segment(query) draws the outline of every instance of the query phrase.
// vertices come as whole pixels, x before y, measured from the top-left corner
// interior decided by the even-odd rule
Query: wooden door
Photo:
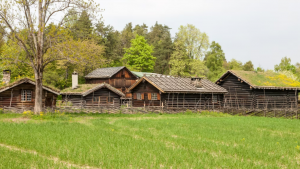
[[[45,106],[48,107],[52,107],[52,98],[46,98],[45,101]]]

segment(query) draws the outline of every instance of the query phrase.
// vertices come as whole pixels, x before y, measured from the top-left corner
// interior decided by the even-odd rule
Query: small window
[[[123,74],[122,73],[121,78],[125,78],[125,75]]]
[[[113,99],[115,98],[112,97],[107,97],[107,102],[109,103],[113,103]]]
[[[213,103],[217,103],[218,101],[218,96],[217,95],[213,95],[212,100]]]
[[[157,100],[157,93],[151,93],[151,100]]]
[[[93,102],[98,102],[99,100],[99,98],[98,97],[94,97]]]
[[[30,90],[21,90],[21,101],[32,101],[32,91]]]
[[[142,98],[141,93],[136,93],[137,97],[137,100],[142,100]]]

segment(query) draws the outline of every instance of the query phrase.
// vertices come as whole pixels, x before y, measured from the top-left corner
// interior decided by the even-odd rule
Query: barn
[[[85,76],[86,83],[89,84],[97,84],[104,83],[108,84],[117,89],[125,94],[127,98],[131,98],[131,94],[127,93],[127,89],[133,84],[135,83],[138,78],[136,75],[135,75],[128,69],[124,66],[120,66],[122,67],[116,67],[100,68],[96,69]]]
[[[35,81],[31,79],[27,78],[23,78],[14,82],[5,84],[4,83],[2,87],[0,87],[0,107],[4,107],[29,108],[34,107],[35,103]],[[60,92],[59,90],[52,87],[46,86],[48,85],[43,85],[42,101],[43,107],[55,107],[56,103],[57,96],[58,96]]]
[[[300,83],[287,77],[286,75],[270,71],[264,72],[247,71],[235,70],[229,70],[216,81],[216,84],[226,89],[228,92],[225,96],[224,102],[224,106],[227,107],[241,109],[283,109],[298,108],[298,93],[300,89]]]
[[[196,78],[184,78],[176,77],[161,75],[148,75],[141,78],[133,85],[129,89],[132,94],[132,106],[135,107],[151,106],[152,107],[161,107],[163,106],[167,108],[185,108],[212,109],[216,109],[221,107],[224,95],[227,91],[223,88],[206,79]]]

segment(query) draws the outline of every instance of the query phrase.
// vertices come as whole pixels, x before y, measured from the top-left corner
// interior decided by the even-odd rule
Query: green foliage
[[[174,51],[171,56],[170,62],[169,63],[171,67],[170,75],[176,76],[187,77],[191,76],[196,77],[204,77],[207,71],[207,67],[205,66],[204,62],[198,59],[190,59],[188,56],[186,48],[183,42],[178,40],[174,44]]]
[[[243,66],[242,62],[239,61],[235,59],[232,59],[229,63],[228,61],[229,68],[228,66],[228,70],[243,70]]]
[[[188,24],[185,26],[181,25],[179,28],[178,32],[176,34],[176,39],[179,40],[183,42],[186,48],[188,57],[191,59],[198,59],[202,60],[204,56],[206,50],[208,49],[209,45],[209,37],[205,34],[207,33],[203,33],[197,28],[194,25]]]
[[[263,68],[259,67],[257,67],[255,71],[258,72],[265,72],[265,70]]]
[[[156,61],[154,69],[155,74],[156,73],[165,74],[169,74],[169,62],[171,55],[173,51],[173,43],[171,38],[170,29],[169,27],[165,25],[159,24],[156,22],[154,26],[151,27],[151,30],[148,34],[148,40],[149,44],[153,45],[154,49],[153,50],[153,56],[157,58]]]
[[[205,64],[209,70],[207,77],[212,81],[216,81],[225,71],[223,67],[223,63],[226,61],[224,52],[223,51],[220,45],[214,41],[213,41],[210,47],[211,50],[205,55]]]
[[[217,168],[299,168],[298,159],[300,148],[299,120],[294,120],[274,118],[232,116],[221,113],[204,111],[200,113],[176,114],[166,114],[162,115],[154,114],[139,115],[119,114],[66,114],[60,118],[58,114],[56,118],[42,118],[38,115],[34,115],[34,118],[24,118],[20,115],[12,114],[0,114],[0,127],[1,131],[0,138],[0,156],[1,160],[0,168],[46,168],[101,168],[162,168]]]
[[[249,61],[245,63],[243,67],[243,70],[246,71],[254,71],[254,67],[251,61]]]
[[[136,35],[135,39],[131,40],[131,47],[126,49],[126,52],[123,58],[122,59],[132,70],[146,72],[152,72],[154,67],[156,58],[153,56],[152,55],[153,51],[153,47],[149,45],[143,36],[137,35]]]
[[[178,41],[177,40],[174,44],[174,50],[171,56],[171,58],[169,62],[170,66],[171,66],[170,75],[175,76],[180,76],[184,77],[189,75],[189,68],[188,70],[189,59],[187,54],[186,49],[183,43],[184,42]]]
[[[96,34],[100,37],[99,44],[103,44],[101,45],[105,46],[105,51],[104,55],[106,59],[110,59],[112,62],[108,65],[113,66],[120,66],[122,65],[121,60],[121,55],[122,57],[124,53],[123,52],[121,40],[121,36],[119,32],[115,30],[114,30],[113,26],[109,25],[105,26],[104,23],[105,22],[99,22],[96,26],[95,30]]]
[[[91,39],[92,35],[91,35],[93,30],[92,23],[86,10],[82,11],[82,12],[80,16],[71,29],[72,31],[72,35],[76,40],[80,39],[82,40]]]
[[[291,59],[287,57],[285,57],[281,59],[281,63],[277,65],[274,66],[274,70],[277,72],[282,71],[290,71],[294,73],[296,73],[296,68],[295,66],[291,64]]]

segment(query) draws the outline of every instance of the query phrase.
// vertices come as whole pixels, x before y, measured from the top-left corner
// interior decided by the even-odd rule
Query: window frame
[[[33,91],[29,89],[22,89],[21,92],[20,98],[21,96],[20,101],[23,102],[32,102],[33,100]],[[28,99],[29,97],[30,99],[31,100]]]
[[[155,93],[151,93],[151,100],[158,100],[158,96],[157,95],[159,94]],[[154,98],[154,96],[155,96],[155,97]]]
[[[212,103],[218,103],[218,95],[213,95],[212,98]]]
[[[136,93],[136,99],[138,100],[142,100],[142,93]]]

